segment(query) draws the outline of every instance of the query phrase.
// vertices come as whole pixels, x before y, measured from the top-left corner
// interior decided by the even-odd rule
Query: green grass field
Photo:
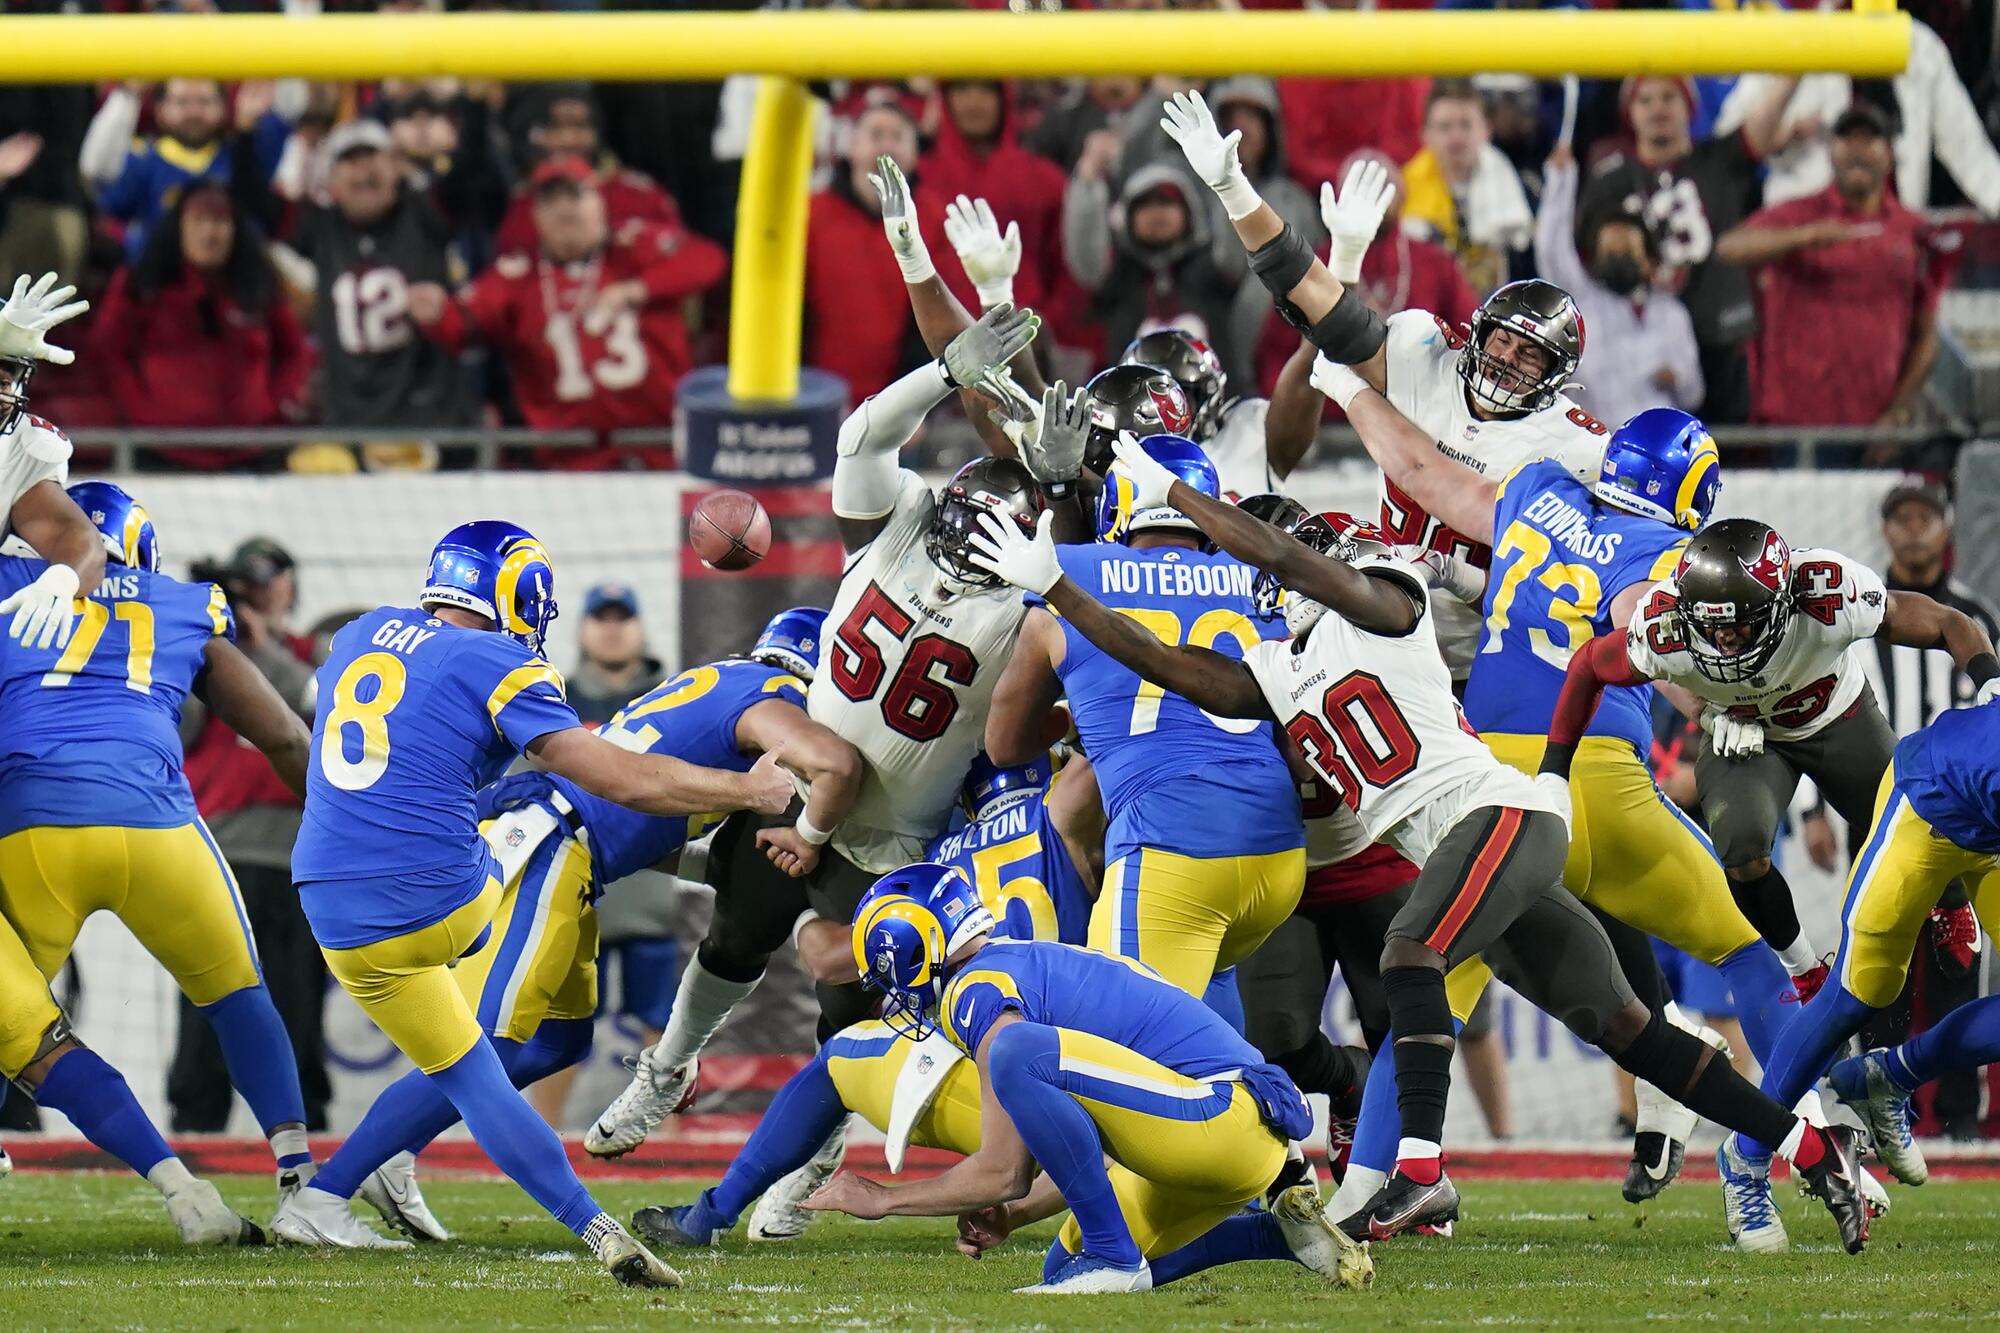
[[[434,1180],[426,1193],[458,1238],[452,1245],[384,1255],[289,1250],[186,1251],[176,1247],[155,1194],[143,1184],[118,1175],[18,1173],[0,1186],[0,1329],[571,1329],[735,1325],[831,1327],[1127,1328],[1179,1326],[1456,1327],[1479,1324],[1588,1328],[1630,1323],[1818,1327],[1981,1325],[2000,1323],[2000,1184],[1940,1182],[1896,1193],[1896,1212],[1877,1222],[1874,1248],[1857,1259],[1840,1253],[1826,1217],[1780,1182],[1793,1251],[1756,1259],[1723,1246],[1714,1181],[1682,1182],[1643,1214],[1621,1202],[1612,1183],[1466,1181],[1468,1215],[1453,1241],[1399,1241],[1377,1248],[1378,1282],[1371,1292],[1333,1292],[1293,1265],[1245,1264],[1144,1296],[1065,1300],[1012,1296],[1008,1289],[1036,1278],[1047,1226],[978,1264],[949,1253],[945,1222],[825,1223],[793,1245],[750,1248],[739,1236],[715,1251],[674,1256],[688,1283],[677,1293],[622,1290],[510,1184],[477,1180]],[[597,1196],[621,1215],[646,1202],[692,1197],[693,1185],[601,1184]],[[230,1177],[220,1182],[237,1207],[261,1218],[272,1208],[268,1178]]]

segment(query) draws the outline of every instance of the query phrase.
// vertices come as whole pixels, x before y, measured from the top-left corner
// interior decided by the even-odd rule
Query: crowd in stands
[[[95,304],[77,365],[37,380],[37,408],[69,428],[307,428],[408,436],[410,442],[313,446],[289,456],[295,467],[432,466],[431,433],[496,424],[593,432],[671,425],[679,378],[723,357],[737,181],[754,84],[504,84],[441,79],[342,85],[182,78],[155,85],[0,88],[0,269],[62,272]],[[1509,75],[1462,80],[1217,79],[1205,91],[1264,199],[1323,248],[1320,189],[1368,154],[1390,167],[1398,201],[1362,264],[1362,294],[1379,309],[1426,308],[1457,324],[1501,282],[1540,274],[1575,294],[1589,331],[1576,396],[1606,420],[1661,403],[1697,411],[1713,424],[1896,426],[1916,420],[1938,347],[1937,304],[1963,254],[1967,217],[2000,218],[1992,12],[1966,0],[1921,0],[1911,70],[1879,84],[1833,75],[1583,82],[1569,107],[1562,86]],[[1022,246],[1012,297],[1044,314],[1051,369],[1074,379],[1112,361],[1136,334],[1171,323],[1202,332],[1221,355],[1235,391],[1266,392],[1297,339],[1276,317],[1214,200],[1157,128],[1163,97],[1190,81],[1164,77],[825,85],[807,245],[804,363],[842,375],[857,401],[923,356],[869,178],[877,155],[894,156],[913,181],[919,222],[943,279],[971,309],[981,302],[944,233],[946,205],[982,197]],[[536,457],[549,466],[671,466],[671,450],[605,447]],[[171,466],[279,466],[287,459],[192,446],[158,454]]]

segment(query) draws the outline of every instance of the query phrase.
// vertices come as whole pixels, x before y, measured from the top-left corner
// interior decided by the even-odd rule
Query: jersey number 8
[[[334,787],[347,791],[360,791],[372,786],[386,772],[389,755],[388,715],[403,698],[408,680],[403,660],[390,653],[375,652],[356,657],[342,673],[334,689],[331,709],[327,713],[320,758],[323,774]],[[346,757],[349,728],[357,730],[362,756],[356,761]],[[358,697],[362,682],[371,678],[377,683],[372,697],[365,700]]]

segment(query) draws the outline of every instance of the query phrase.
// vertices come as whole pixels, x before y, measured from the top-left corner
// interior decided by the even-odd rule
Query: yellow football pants
[[[478,1043],[483,1033],[473,1011],[451,973],[451,963],[464,956],[490,924],[503,894],[498,878],[489,877],[479,895],[439,921],[406,934],[348,949],[321,948],[331,972],[380,1030],[425,1073],[435,1073],[453,1065]]]
[[[1962,877],[1975,912],[1989,936],[2000,936],[2000,858],[1962,848],[1933,830],[1896,786],[1893,763],[1883,777],[1868,838],[1852,869],[1842,911],[1842,939],[1832,971],[1843,987],[1868,1006],[1882,1008],[1892,1004],[1903,988],[1920,928],[1952,879]]]
[[[0,839],[0,913],[13,925],[41,977],[51,980],[69,957],[83,922],[96,911],[113,912],[197,1006],[210,1004],[261,981],[254,945],[236,882],[205,826],[198,822],[173,828],[147,829],[106,826],[29,828]]]
[[[46,983],[14,929],[4,918],[0,918],[0,1077],[18,1078],[40,1053],[46,1032],[62,1017]]]
[[[598,916],[591,901],[592,869],[589,849],[575,837],[557,831],[544,837],[504,886],[487,942],[452,968],[455,981],[485,1032],[517,1041],[528,1041],[544,1019],[592,1018],[597,1007]]]
[[[1174,985],[1200,998],[1215,972],[1246,959],[1297,908],[1305,873],[1304,849],[1249,856],[1198,859],[1147,847],[1118,858],[1106,867],[1103,887],[1092,910],[1088,932],[1088,947],[1145,963]]]
[[[828,1070],[843,1104],[886,1134],[889,1128],[896,1087],[904,1067],[918,1045],[876,1019],[850,1025],[827,1040],[824,1049]],[[943,1078],[925,1110],[915,1121],[908,1142],[971,1156],[981,1144],[981,1087],[976,1063],[968,1057],[955,1063]]]

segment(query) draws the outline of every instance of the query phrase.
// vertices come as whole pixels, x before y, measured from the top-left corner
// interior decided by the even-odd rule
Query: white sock
[[[1361,1211],[1386,1182],[1388,1174],[1376,1169],[1350,1164],[1328,1208],[1328,1213],[1337,1221],[1343,1221]]]
[[[268,1139],[274,1158],[282,1165],[288,1158],[305,1157],[307,1166],[311,1166],[311,1152],[304,1127],[293,1128],[283,1128],[273,1131]]]
[[[1802,930],[1791,944],[1777,951],[1782,962],[1793,977],[1800,976],[1817,966],[1819,960],[1805,934]]]
[[[178,1157],[169,1157],[156,1164],[147,1174],[146,1179],[165,1197],[193,1183],[195,1179]]]
[[[1807,1121],[1802,1118],[1796,1122],[1788,1135],[1776,1148],[1776,1154],[1789,1162],[1795,1157],[1807,1130]]]
[[[718,977],[703,968],[698,954],[689,960],[682,977],[667,1027],[654,1049],[654,1063],[660,1068],[669,1069],[682,1065],[697,1055],[732,1011],[756,986],[756,981],[734,982]]]
[[[1399,1162],[1407,1160],[1414,1161],[1437,1159],[1441,1157],[1441,1144],[1433,1141],[1405,1137],[1398,1140],[1397,1158]]]

